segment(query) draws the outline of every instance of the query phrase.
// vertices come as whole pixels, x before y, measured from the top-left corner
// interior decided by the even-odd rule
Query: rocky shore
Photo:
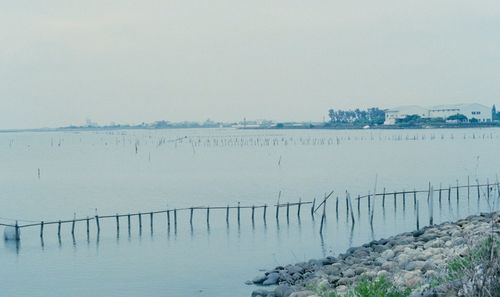
[[[299,297],[316,296],[317,292],[314,288],[325,288],[340,295],[345,294],[349,288],[359,280],[364,279],[372,280],[383,277],[396,286],[403,288],[411,288],[413,296],[436,296],[449,290],[449,284],[443,284],[430,288],[430,283],[447,269],[447,263],[453,259],[465,255],[473,243],[492,233],[492,226],[500,225],[500,212],[493,212],[470,217],[453,222],[448,222],[437,225],[429,226],[417,231],[404,233],[385,239],[376,240],[358,247],[349,248],[346,252],[338,255],[285,266],[280,266],[257,277],[248,283],[259,285],[263,287],[253,291],[252,297]],[[267,286],[276,286],[270,291]]]

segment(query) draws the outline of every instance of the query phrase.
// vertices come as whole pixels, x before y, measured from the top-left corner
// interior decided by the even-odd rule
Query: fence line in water
[[[10,227],[14,228],[15,235],[15,239],[19,240],[20,228],[40,227],[40,237],[44,237],[44,226],[58,224],[58,236],[61,236],[61,226],[64,224],[72,224],[71,234],[74,235],[75,226],[77,222],[86,222],[86,233],[90,234],[90,222],[96,223],[98,235],[100,231],[100,220],[107,219],[115,219],[116,223],[117,233],[120,229],[120,218],[127,217],[127,226],[130,233],[131,226],[131,217],[138,217],[139,229],[142,230],[142,216],[149,216],[151,231],[153,227],[154,214],[166,214],[167,224],[170,231],[171,220],[177,228],[177,212],[182,212],[189,211],[190,215],[189,221],[191,226],[193,225],[194,210],[206,210],[206,224],[210,225],[210,210],[225,210],[226,219],[226,223],[229,224],[229,212],[236,209],[237,213],[237,221],[240,225],[241,213],[241,209],[250,209],[252,224],[255,220],[255,210],[263,208],[262,217],[265,223],[267,219],[267,208],[275,207],[275,218],[279,223],[279,212],[281,208],[286,208],[286,220],[289,221],[290,213],[290,207],[296,207],[297,211],[297,215],[300,219],[301,209],[302,205],[311,205],[310,213],[313,218],[317,210],[323,206],[319,233],[322,234],[325,218],[326,220],[326,204],[329,198],[333,195],[334,191],[331,191],[328,195],[326,194],[319,205],[316,206],[316,198],[312,201],[304,201],[280,203],[281,191],[276,204],[248,205],[242,205],[238,202],[237,206],[198,206],[168,209],[155,211],[108,215],[97,215],[90,217],[51,221],[44,221],[19,225],[17,220],[15,224],[8,224],[0,223],[0,226]],[[373,217],[375,205],[375,197],[382,196],[382,208],[385,209],[385,203],[386,197],[393,197],[394,201],[394,209],[396,212],[397,202],[397,196],[402,194],[403,211],[405,211],[407,198],[413,197],[413,207],[416,217],[416,225],[418,230],[420,225],[419,219],[420,207],[422,206],[417,199],[417,193],[427,193],[427,206],[429,214],[429,224],[432,225],[434,220],[433,215],[434,193],[438,193],[438,198],[439,204],[441,207],[443,196],[443,190],[447,195],[448,204],[450,203],[452,190],[456,190],[456,196],[457,206],[460,199],[460,189],[467,188],[467,197],[468,201],[472,198],[471,194],[477,196],[478,204],[481,197],[481,190],[486,189],[483,195],[489,203],[492,193],[497,192],[497,199],[500,199],[500,182],[481,184],[476,180],[476,184],[471,185],[469,178],[467,185],[460,185],[445,187],[433,188],[430,183],[427,190],[398,191],[388,192],[384,188],[382,193],[368,194],[354,198],[357,202],[358,220],[360,217],[360,203],[362,199],[366,199],[370,224],[373,229]],[[353,226],[356,221],[354,214],[350,193],[346,191],[346,212],[347,218],[351,218]],[[339,198],[337,195],[335,207],[336,215],[338,219],[339,207]]]

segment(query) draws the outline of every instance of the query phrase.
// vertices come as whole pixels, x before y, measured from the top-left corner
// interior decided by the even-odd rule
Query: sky
[[[451,0],[309,1],[161,0],[122,1],[94,0],[78,1],[72,0],[20,1],[0,1],[0,129],[19,128],[54,127],[83,123],[88,119],[100,124],[149,122],[159,120],[180,121],[184,120],[203,121],[207,119],[238,122],[244,118],[304,121],[322,121],[329,109],[365,108],[375,106],[385,108],[408,104],[432,105],[437,104],[476,102],[487,105],[500,104],[500,0]]]

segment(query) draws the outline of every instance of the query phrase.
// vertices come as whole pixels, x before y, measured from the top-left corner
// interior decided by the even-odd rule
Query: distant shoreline
[[[0,133],[38,132],[64,132],[109,131],[132,130],[167,130],[198,129],[223,129],[246,130],[420,130],[443,129],[461,129],[484,128],[500,128],[500,123],[496,123],[454,124],[432,125],[418,125],[412,126],[390,125],[381,125],[368,127],[359,125],[344,125],[340,126],[314,125],[303,123],[301,123],[301,126],[293,125],[285,125],[278,127],[274,126],[270,127],[233,127],[229,126],[217,127],[210,126],[210,127],[197,126],[189,127],[163,127],[159,128],[155,127],[131,126],[109,127],[71,127],[49,128],[12,129],[0,129]]]

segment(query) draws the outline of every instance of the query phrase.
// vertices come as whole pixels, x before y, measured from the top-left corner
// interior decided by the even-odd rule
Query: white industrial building
[[[429,107],[422,107],[414,105],[408,106],[401,106],[396,108],[385,110],[385,120],[384,125],[391,125],[395,124],[397,119],[404,119],[406,116],[417,115],[423,118],[442,118],[445,120],[450,116],[461,114],[466,116],[469,121],[474,118],[480,122],[490,122],[492,118],[491,108],[477,103],[470,104],[440,105]]]

